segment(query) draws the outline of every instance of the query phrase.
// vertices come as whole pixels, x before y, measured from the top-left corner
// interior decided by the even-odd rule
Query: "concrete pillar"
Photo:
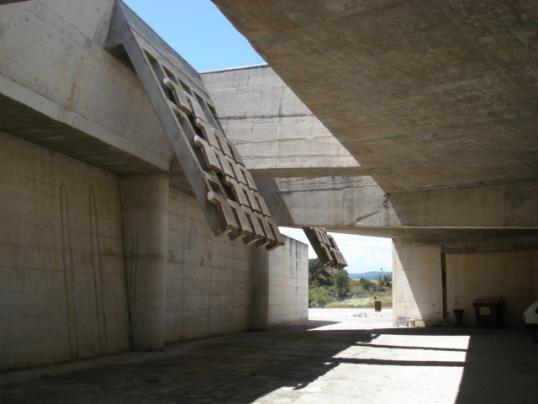
[[[271,253],[264,248],[252,248],[252,255],[251,263],[252,267],[252,283],[251,314],[251,330],[264,330],[268,328],[269,300],[269,254]]]
[[[165,314],[165,274],[167,247],[169,187],[169,180],[167,176],[157,175],[139,175],[124,177],[120,181],[124,247],[126,262],[126,277],[128,293],[132,348],[136,350],[155,350],[164,348],[166,327]]]
[[[413,241],[393,239],[393,315],[396,323],[404,323],[408,320],[414,320],[416,325],[424,325],[428,326],[442,323],[443,319],[442,261],[440,245]]]

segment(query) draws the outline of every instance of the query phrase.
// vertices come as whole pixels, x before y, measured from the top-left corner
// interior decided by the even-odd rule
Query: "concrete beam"
[[[0,130],[29,141],[117,173],[161,173],[169,171],[173,153],[136,74],[103,48],[114,0],[105,0],[99,3],[83,1],[62,2],[50,1],[24,2],[17,6],[2,8],[0,15],[1,38],[0,87]]]
[[[513,230],[525,229],[529,231],[538,229],[538,187],[536,182],[523,182],[506,185],[496,185],[440,190],[386,194],[371,177],[322,177],[320,178],[296,178],[260,179],[258,183],[279,225],[288,226],[320,226],[344,232],[357,233],[400,236],[415,229],[436,229],[442,233],[448,230],[498,229]]]
[[[256,176],[291,177],[339,175],[363,175],[367,173],[339,142],[311,112],[268,65],[208,72],[201,75],[203,82],[213,101],[220,121],[226,134],[236,145],[250,171]]]

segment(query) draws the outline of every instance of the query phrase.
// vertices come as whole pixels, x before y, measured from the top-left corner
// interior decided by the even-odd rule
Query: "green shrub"
[[[318,286],[319,287],[311,287],[309,290],[309,307],[324,307],[334,299],[330,294],[328,289],[326,287],[322,287]]]

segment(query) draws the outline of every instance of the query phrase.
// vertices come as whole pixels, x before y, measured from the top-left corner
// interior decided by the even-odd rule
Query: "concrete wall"
[[[408,320],[420,320],[418,324],[433,325],[442,321],[443,315],[441,253],[441,246],[401,240],[394,240],[393,249],[393,308],[394,318],[397,323],[404,322]]]
[[[284,247],[269,251],[260,249],[255,250],[252,258],[253,276],[251,324],[252,329],[264,329],[271,326],[286,323],[300,323],[307,320],[308,316],[308,246],[302,242],[286,237],[286,243]]]
[[[505,318],[507,326],[519,327],[521,323],[521,315],[529,305],[538,299],[538,250],[531,251],[516,251],[486,252],[451,254],[446,254],[447,294],[447,304],[450,315],[455,308],[464,309],[464,324],[469,325],[475,325],[474,309],[472,304],[475,299],[480,298],[498,297],[503,298],[506,304]]]
[[[110,173],[25,142],[0,132],[0,370],[49,364],[129,349],[127,305],[125,288],[120,206],[117,177]]]
[[[449,321],[454,322],[453,309],[464,309],[464,325],[471,326],[476,325],[473,302],[477,298],[502,298],[505,302],[505,324],[509,327],[519,327],[521,323],[521,315],[530,304],[538,299],[538,250],[535,237],[512,237],[510,238],[468,239],[447,240],[430,243],[407,240],[394,240],[393,257],[393,301],[395,321],[406,319],[422,320],[427,325],[434,325],[443,321],[443,251],[446,280],[446,309]]]
[[[35,0],[18,4],[3,6],[0,15],[0,56],[0,93],[33,107],[51,118],[75,128],[94,138],[139,158],[162,170],[168,170],[172,155],[172,151],[142,87],[134,71],[104,49],[108,26],[114,0],[85,1],[81,0]],[[93,160],[97,159],[88,149],[87,156]],[[101,160],[106,160],[107,156],[101,156]]]
[[[248,168],[256,173],[284,176],[297,175],[326,175],[331,170],[337,169],[339,173],[358,173],[361,167],[349,153],[299,99],[269,66],[255,66],[247,68],[241,68],[210,72],[201,75],[205,86],[215,104],[216,110],[225,131],[238,147]]]
[[[167,342],[245,330],[250,327],[251,285],[251,248],[238,241],[229,241],[226,237],[214,238],[194,197],[176,190],[171,190],[169,207],[170,211],[169,222],[168,258],[166,278],[167,331],[166,336]]]
[[[308,248],[306,244],[286,237],[286,245],[271,251],[247,247],[239,241],[231,241],[224,237],[214,238],[193,196],[176,190],[171,190],[170,201],[166,304],[167,308],[167,343],[181,340],[240,331],[252,328],[262,329],[282,323],[294,323],[306,320],[308,316]]]
[[[121,204],[118,177],[108,172],[0,132],[0,370],[38,366],[129,350],[131,346],[130,312],[132,319],[134,304],[129,311],[125,274],[129,273],[124,256],[126,252],[122,238],[122,221],[134,220]],[[307,314],[307,246],[289,238],[286,246],[270,251],[248,247],[238,241],[233,242],[224,237],[214,238],[193,196],[171,188],[168,205],[167,262],[165,274],[166,343],[250,329],[257,314],[262,314],[263,328],[274,324],[304,320]],[[267,303],[261,310],[254,300],[261,286]],[[136,287],[141,294],[152,281],[149,277]],[[265,261],[254,260],[255,255],[264,255]],[[264,280],[254,276],[256,272],[265,274]]]
[[[285,246],[281,248],[269,252],[268,269],[268,283],[269,287],[268,294],[268,325],[270,326],[284,323],[296,323],[308,320],[308,245],[293,239],[287,237]]]

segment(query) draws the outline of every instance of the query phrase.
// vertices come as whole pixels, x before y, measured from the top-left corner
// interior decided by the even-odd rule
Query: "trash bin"
[[[382,311],[382,302],[379,300],[375,300],[374,303],[374,308],[376,312],[378,312]]]
[[[477,299],[472,303],[475,309],[476,323],[477,327],[482,328],[502,328],[503,324],[503,306],[504,304],[502,299],[495,298],[487,299]]]

